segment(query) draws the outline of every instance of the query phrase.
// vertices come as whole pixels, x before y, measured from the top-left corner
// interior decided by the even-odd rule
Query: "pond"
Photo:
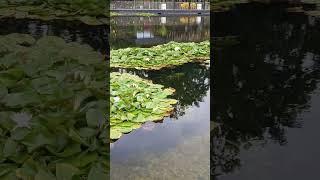
[[[314,17],[308,16],[298,12],[287,13],[286,6],[271,5],[243,4],[228,12],[214,13],[214,34],[216,38],[221,37],[232,36],[237,40],[238,44],[214,47],[214,69],[213,118],[218,127],[212,131],[211,140],[212,145],[211,154],[211,167],[215,180],[275,180],[288,179],[292,180],[311,179],[318,177],[318,163],[320,159],[320,146],[317,141],[320,137],[319,129],[320,123],[319,119],[320,91],[319,81],[320,77],[320,20]]]
[[[108,28],[104,26],[88,26],[76,21],[65,21],[61,20],[51,21],[0,19],[0,75],[0,150],[0,179],[57,179],[73,179],[107,179],[108,175],[107,168],[109,161],[109,145],[108,138],[109,134],[105,116],[108,104],[107,88],[105,83],[107,66],[105,56],[109,51],[107,43]]]
[[[140,128],[128,134],[123,135],[120,139],[111,144],[111,179],[160,179],[191,179],[209,179],[209,145],[210,91],[210,84],[209,82],[210,72],[208,67],[202,65],[189,63],[175,68],[168,68],[158,71],[153,71],[113,69],[115,71],[127,72],[137,75],[142,78],[151,80],[155,83],[176,89],[176,92],[173,97],[179,101],[172,115],[159,122],[149,122],[145,124]],[[111,20],[110,48],[113,49],[131,47],[147,47],[172,41],[185,42],[197,42],[209,40],[210,35],[209,24],[209,17],[203,17],[192,16],[188,17],[166,17],[165,20],[161,17],[116,17]]]
[[[170,41],[183,42],[199,42],[209,40],[210,36],[210,16],[182,16],[160,17],[113,17],[111,20],[111,32],[110,45],[112,49],[131,47],[149,47],[155,45],[162,44],[166,43]]]
[[[88,44],[96,50],[106,54],[108,47],[108,29],[105,25],[97,26],[92,26],[86,25],[78,21],[70,21],[58,20],[46,21],[36,20],[22,19],[7,18],[3,19],[0,19],[1,28],[0,29],[0,35],[6,35],[12,33],[20,33],[29,34],[38,39],[39,38],[45,36],[57,36],[63,38],[67,42],[78,42],[82,44]]]

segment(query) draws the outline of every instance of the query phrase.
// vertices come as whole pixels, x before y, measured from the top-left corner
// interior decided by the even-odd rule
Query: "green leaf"
[[[108,180],[109,178],[109,177],[106,172],[106,167],[103,168],[101,165],[102,164],[95,164],[90,170],[88,177],[88,180]]]
[[[26,128],[17,128],[11,131],[11,138],[14,140],[19,141],[25,138],[30,132],[30,130]]]
[[[6,87],[2,86],[0,86],[0,101],[1,99],[2,98],[8,94],[8,89]]]
[[[86,138],[92,137],[97,134],[97,130],[90,128],[81,128],[79,131],[80,136]]]
[[[88,126],[91,127],[98,127],[100,126],[105,122],[106,114],[103,113],[103,111],[95,109],[89,109],[86,114],[86,118]]]
[[[56,174],[57,180],[72,180],[72,178],[75,174],[79,173],[79,169],[69,164],[61,163],[57,163],[56,166]]]
[[[17,152],[16,151],[18,145],[16,141],[15,143],[15,141],[11,139],[7,139],[4,145],[3,151],[3,155],[4,157],[8,157],[13,155]]]
[[[56,180],[56,179],[52,174],[41,169],[40,169],[36,175],[35,178],[35,180]]]
[[[12,107],[17,106],[23,106],[34,103],[39,103],[39,96],[34,92],[24,92],[20,93],[13,93],[6,95],[3,99],[4,103],[5,101],[6,106]]]

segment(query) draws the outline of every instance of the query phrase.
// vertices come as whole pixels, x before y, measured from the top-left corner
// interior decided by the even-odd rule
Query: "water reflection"
[[[192,41],[196,42],[203,41],[209,39],[210,35],[210,16],[188,16],[186,17],[115,17],[111,19],[111,33],[110,44],[112,48],[124,48],[134,46],[148,47],[153,45],[162,44],[170,41],[185,42]]]
[[[111,145],[111,178],[114,179],[155,179],[159,177],[163,177],[167,179],[178,179],[184,176],[188,179],[208,179],[209,169],[209,116],[210,100],[209,68],[196,64],[186,64],[184,65],[170,69],[164,69],[160,71],[141,71],[135,70],[113,69],[118,71],[131,73],[165,86],[175,88],[176,92],[174,96],[179,101],[172,115],[157,123],[151,122],[144,124],[141,128],[123,136],[117,141]],[[164,174],[158,175],[159,170]],[[185,154],[192,154],[192,159],[191,156]]]
[[[294,14],[287,14],[282,7],[271,7],[262,10],[259,6],[243,5],[231,13],[215,13],[215,35],[220,36],[236,35],[241,44],[215,49],[214,100],[213,120],[219,125],[212,131],[211,140],[212,144],[211,157],[212,175],[218,179],[234,179],[225,174],[233,174],[237,168],[241,173],[241,165],[242,157],[239,152],[258,146],[263,146],[267,143],[274,143],[280,146],[286,145],[290,140],[287,136],[289,128],[303,128],[304,120],[300,115],[310,108],[311,95],[317,88],[320,76],[320,66],[319,61],[320,49],[318,45],[320,38],[319,30],[320,24],[312,18],[306,16]],[[276,160],[270,158],[270,163]]]
[[[174,112],[171,117],[173,118],[177,118],[184,115],[186,109],[192,106],[199,107],[199,103],[202,102],[204,97],[206,96],[210,86],[209,81],[209,68],[200,64],[190,63],[177,67],[164,69],[160,71],[149,71],[121,69],[117,69],[118,71],[132,73],[130,74],[135,74],[142,78],[151,80],[155,83],[163,85],[166,87],[173,87],[176,91],[173,97],[179,101]]]
[[[179,100],[178,104],[172,115],[159,122],[149,122],[145,124],[140,128],[123,136],[111,145],[111,179],[159,179],[159,177],[166,179],[208,179],[209,169],[209,118],[210,98],[209,69],[205,66],[191,63],[176,67],[163,69],[159,71],[149,71],[126,69],[112,69],[116,71],[126,72],[137,75],[145,79],[151,80],[155,83],[176,89],[176,92],[173,98]],[[147,47],[172,41],[186,42],[195,41],[203,41],[209,39],[209,17],[118,17],[112,19],[110,42],[111,49],[133,47]]]
[[[39,38],[47,35],[52,36],[57,36],[63,38],[67,42],[79,42],[84,44],[88,44],[94,48],[94,49],[98,50],[103,53],[106,54],[108,47],[109,49],[108,42],[108,29],[106,25],[100,26],[89,26],[76,21],[68,21],[68,23],[63,20],[44,21],[38,20],[16,19],[10,18],[0,19],[1,28],[0,29],[0,35],[4,35],[12,33],[20,33],[29,34],[36,38]]]

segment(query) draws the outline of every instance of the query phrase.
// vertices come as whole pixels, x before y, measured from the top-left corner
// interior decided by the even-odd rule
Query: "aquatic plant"
[[[210,9],[214,12],[219,12],[228,11],[234,7],[234,6],[238,4],[248,3],[251,1],[249,0],[212,0],[212,3],[210,5]]]
[[[138,13],[140,12],[136,13],[125,13],[127,14],[115,12],[110,12],[110,17],[125,16],[136,16],[147,17],[158,16],[157,14],[151,13]]]
[[[151,13],[135,13],[134,16],[139,16],[146,17],[159,16],[157,14]]]
[[[26,34],[11,34],[4,36],[0,36],[0,166],[0,179],[33,179],[37,180],[54,179],[86,179],[90,180],[107,179],[109,175],[107,171],[109,155],[109,137],[107,117],[107,109],[109,105],[106,96],[107,89],[105,85],[106,73],[105,75],[106,64],[103,56],[88,46],[75,43],[67,43],[61,38],[48,36],[37,40]]]
[[[70,21],[77,20],[81,21],[84,23],[90,25],[102,25],[108,23],[107,16],[108,18],[107,2],[104,0],[48,0],[11,0],[7,0],[7,1],[0,3],[0,18],[14,17],[19,19],[24,18],[32,19],[49,20],[57,19],[72,20]]]
[[[122,16],[123,14],[115,12],[110,12],[110,17],[118,16]]]
[[[135,129],[141,127],[141,124],[148,121],[155,121],[162,120],[165,116],[169,116],[171,112],[174,109],[172,105],[177,103],[177,100],[171,99],[167,97],[173,94],[175,90],[171,88],[165,88],[161,85],[157,84],[154,84],[150,81],[142,79],[137,76],[126,73],[120,74],[122,73],[112,72],[110,80],[110,101],[111,105],[110,116],[110,139],[119,139],[123,133],[128,133]]]
[[[112,67],[129,68],[142,69],[147,69],[158,70],[165,67],[170,67],[179,65],[191,62],[202,62],[208,60],[210,57],[210,45],[209,41],[206,41],[198,43],[192,42],[186,43],[170,42],[166,44],[156,46],[149,48],[127,48],[123,49],[111,50],[111,54],[110,65]]]

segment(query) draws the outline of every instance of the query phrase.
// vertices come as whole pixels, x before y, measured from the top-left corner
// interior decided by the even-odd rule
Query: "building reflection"
[[[210,18],[205,16],[192,16],[188,17],[116,17],[112,19],[111,28],[110,44],[112,48],[123,48],[133,46],[149,47],[154,45],[161,44],[171,41],[184,42],[192,41],[197,42],[201,41],[208,40],[210,36]]]

